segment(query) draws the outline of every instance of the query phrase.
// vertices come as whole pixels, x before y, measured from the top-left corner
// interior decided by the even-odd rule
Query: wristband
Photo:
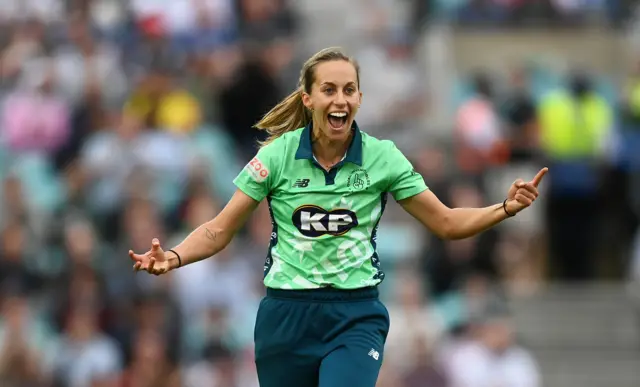
[[[167,251],[174,253],[176,256],[178,260],[179,264],[177,268],[180,268],[182,265],[181,259],[180,255],[174,250],[172,249]]]
[[[514,215],[516,214],[511,214],[507,209],[507,205],[506,207],[507,201],[509,199],[505,199],[503,203],[503,209],[506,214],[510,217],[516,216]]]

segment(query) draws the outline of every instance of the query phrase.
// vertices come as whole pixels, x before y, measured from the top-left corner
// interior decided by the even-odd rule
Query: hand
[[[517,179],[512,185],[508,191],[506,204],[507,210],[510,214],[515,214],[530,206],[539,195],[538,186],[544,176],[548,172],[548,168],[545,167],[540,170],[530,182],[525,182],[521,179]]]
[[[151,249],[144,254],[136,254],[131,250],[129,250],[129,255],[135,263],[133,267],[134,271],[144,270],[151,274],[158,275],[167,273],[171,268],[165,253],[161,247],[158,238],[153,238]]]

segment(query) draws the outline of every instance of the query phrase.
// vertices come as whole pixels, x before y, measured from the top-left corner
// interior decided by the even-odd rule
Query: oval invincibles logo
[[[354,227],[358,225],[356,214],[352,211],[345,209],[337,209],[329,211],[314,205],[304,205],[297,208],[294,212],[292,218],[293,223],[302,235],[309,237],[318,237],[324,235],[329,235],[338,236],[344,234]]]

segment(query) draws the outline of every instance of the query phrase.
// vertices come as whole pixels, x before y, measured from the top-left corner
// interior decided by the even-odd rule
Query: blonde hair
[[[305,62],[301,70],[297,89],[271,109],[255,126],[257,129],[264,130],[269,134],[268,138],[259,144],[262,146],[267,145],[285,133],[306,126],[311,122],[312,118],[311,112],[303,105],[302,92],[310,93],[313,84],[315,80],[315,69],[317,65],[324,62],[341,60],[346,61],[352,64],[356,70],[358,87],[360,80],[360,69],[356,60],[346,55],[339,47],[331,47],[321,50],[315,54]]]

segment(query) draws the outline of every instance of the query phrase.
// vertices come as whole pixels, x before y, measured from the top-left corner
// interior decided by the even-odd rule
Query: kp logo
[[[369,176],[366,170],[361,168],[362,169],[357,169],[352,172],[349,176],[347,180],[347,185],[348,189],[352,192],[356,192],[366,190],[371,184]]]
[[[301,234],[308,237],[319,237],[325,235],[339,236],[344,234],[354,227],[358,225],[356,214],[352,211],[345,209],[336,209],[331,211],[327,211],[320,207],[313,205],[304,205],[295,210],[292,217],[292,221]]]

